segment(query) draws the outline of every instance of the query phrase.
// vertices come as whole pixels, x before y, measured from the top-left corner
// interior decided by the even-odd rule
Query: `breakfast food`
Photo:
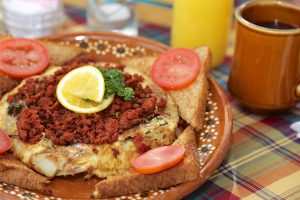
[[[85,57],[77,57],[62,67],[51,67],[43,74],[25,79],[20,85],[5,95],[0,102],[0,127],[10,138],[12,145],[10,152],[3,155],[6,159],[0,159],[0,181],[14,184],[33,190],[38,190],[47,194],[51,192],[51,179],[60,176],[69,176],[85,173],[87,178],[94,176],[102,178],[96,186],[92,195],[96,198],[105,198],[171,187],[186,182],[195,180],[199,177],[200,167],[196,143],[196,133],[193,129],[200,130],[202,125],[207,89],[206,74],[210,58],[209,51],[205,46],[198,50],[204,52],[195,71],[193,81],[176,90],[162,89],[149,75],[152,63],[145,63],[143,70],[135,64],[122,66],[117,64],[93,62]],[[30,174],[36,178],[30,182],[16,177],[12,180],[6,175],[8,170],[13,168],[17,172]],[[194,96],[193,101],[199,105],[191,107],[183,98]],[[196,122],[192,120],[198,113],[200,116]],[[144,161],[150,159],[151,165],[145,165]],[[153,163],[153,155],[160,160]],[[97,107],[105,102],[103,109]],[[87,84],[94,81],[97,87],[93,84]],[[90,107],[97,108],[89,111]]]
[[[158,89],[142,88],[141,83],[141,76],[126,74],[125,80],[135,91],[135,98],[128,103],[121,98],[115,97],[114,101],[109,108],[103,111],[88,115],[84,114],[80,115],[69,110],[59,103],[55,95],[55,88],[58,83],[70,69],[66,68],[60,70],[49,70],[47,75],[26,80],[16,89],[4,96],[1,102],[0,109],[2,111],[0,126],[5,127],[5,131],[12,135],[19,135],[21,138],[11,138],[13,145],[11,149],[16,157],[39,172],[49,177],[75,174],[88,171],[91,175],[95,175],[102,178],[124,172],[131,166],[130,162],[138,153],[157,146],[167,145],[171,144],[178,119],[178,115],[176,111],[176,107],[171,98],[155,95],[162,91]],[[23,109],[18,113],[10,114],[4,111],[21,102],[25,104]],[[144,142],[135,141],[137,133],[143,138]],[[86,102],[78,97],[78,101]],[[117,157],[114,152],[119,152]],[[152,90],[160,91],[155,93]],[[166,103],[164,99],[168,99]]]

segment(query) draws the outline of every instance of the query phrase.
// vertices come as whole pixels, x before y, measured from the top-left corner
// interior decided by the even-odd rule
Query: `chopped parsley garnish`
[[[92,101],[90,99],[82,98],[82,100],[88,103]]]
[[[116,69],[112,69],[110,70],[98,68],[100,70],[104,77],[105,85],[105,97],[107,97],[111,95],[116,94],[121,97],[123,97],[125,101],[130,101],[134,96],[134,90],[131,88],[126,86],[124,80],[121,70]]]

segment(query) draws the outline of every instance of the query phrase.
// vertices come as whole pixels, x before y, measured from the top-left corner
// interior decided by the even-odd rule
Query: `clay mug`
[[[236,37],[234,55],[228,84],[229,90],[234,97],[243,105],[255,111],[265,111],[269,112],[284,110],[296,104],[300,98],[300,7],[291,3],[280,1],[250,1],[238,7],[235,12],[236,22]]]

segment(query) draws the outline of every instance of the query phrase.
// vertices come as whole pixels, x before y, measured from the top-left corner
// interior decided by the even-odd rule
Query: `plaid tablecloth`
[[[300,110],[292,109],[282,115],[262,116],[253,114],[239,107],[234,100],[228,95],[230,99],[234,114],[233,139],[230,150],[225,159],[213,174],[209,181],[197,190],[185,198],[187,200],[206,200],[211,199],[218,200],[226,200],[247,199],[251,200],[260,199],[284,199],[295,200],[300,199],[300,140],[295,132],[290,129],[290,124],[300,120]],[[69,19],[65,26],[68,31],[80,31],[84,30],[85,18],[85,10],[83,9],[70,6],[65,6],[66,15]],[[140,25],[140,35],[146,37],[159,41],[169,45],[170,30],[152,25],[146,24]],[[223,66],[211,72],[211,73],[221,86],[227,91],[227,81],[230,68],[231,59],[229,56]]]

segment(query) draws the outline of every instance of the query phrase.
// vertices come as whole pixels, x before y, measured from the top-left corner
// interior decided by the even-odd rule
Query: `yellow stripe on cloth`
[[[267,146],[265,146],[259,149],[240,158],[228,163],[231,167],[230,169],[219,172],[213,175],[210,179],[212,179],[216,178],[226,172],[233,168],[233,169],[237,169],[239,167],[244,164],[246,164],[251,161],[272,151],[275,149],[282,147],[293,142],[293,141],[288,138],[285,138],[281,140],[276,142],[277,146],[273,145]],[[271,148],[272,147],[274,148]]]
[[[82,8],[86,8],[87,4],[87,1],[77,0],[63,0],[63,3],[66,4],[73,6],[79,7]]]
[[[296,187],[300,184],[299,179],[300,181],[300,169],[299,171],[281,179],[277,181],[266,187],[266,189],[276,194],[277,195],[279,195],[284,192],[292,189]],[[242,199],[245,200],[261,200],[261,197],[258,196],[254,193]]]

